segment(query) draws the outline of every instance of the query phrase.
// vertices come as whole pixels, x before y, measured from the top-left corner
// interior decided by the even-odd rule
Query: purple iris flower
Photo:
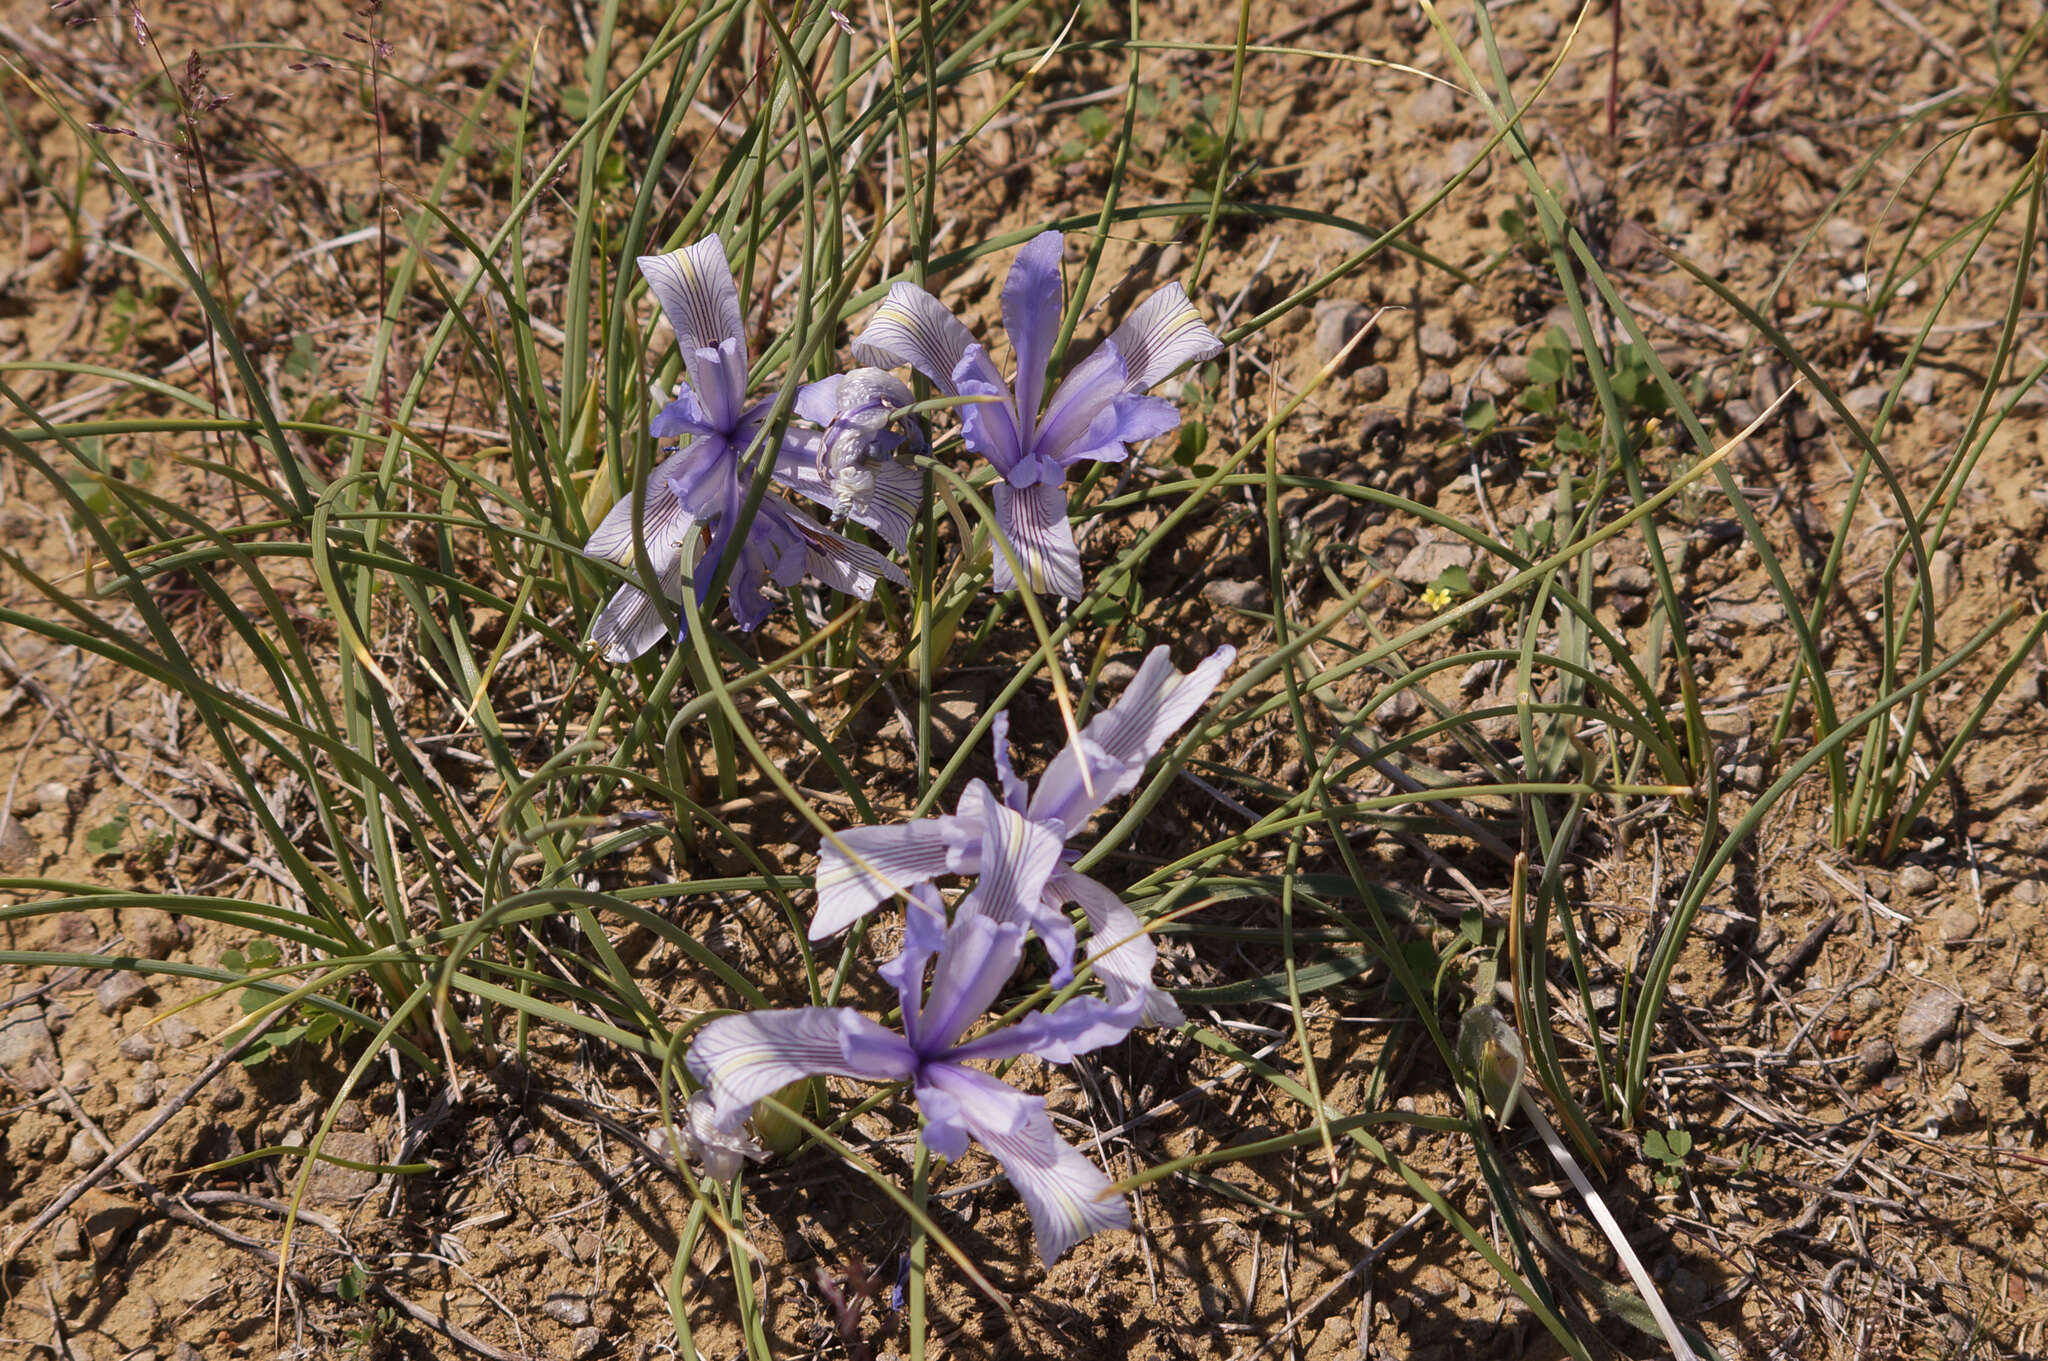
[[[809,930],[814,941],[849,926],[883,900],[952,873],[980,876],[961,907],[1035,930],[1054,962],[1053,984],[1064,987],[1075,973],[1076,933],[1064,905],[1079,903],[1091,929],[1089,962],[1113,1005],[1134,1001],[1144,1024],[1178,1025],[1185,1019],[1172,997],[1151,982],[1158,949],[1133,912],[1108,886],[1071,868],[1081,852],[1065,847],[1100,806],[1136,787],[1150,758],[1203,705],[1234,658],[1234,649],[1224,645],[1187,674],[1175,670],[1164,645],[1149,654],[1118,702],[1098,715],[1047,765],[1034,794],[1012,768],[1007,740],[1008,714],[998,716],[994,732],[1000,800],[978,778],[965,787],[954,814],[839,831],[822,842],[817,876],[818,906]]]
[[[885,370],[865,366],[803,387],[795,403],[798,414],[824,427],[821,437],[803,433],[779,464],[776,475],[785,485],[830,508],[834,514],[873,528],[899,552],[907,551],[908,536],[923,495],[921,473],[895,460],[898,453],[928,453],[928,444],[916,417],[902,414],[915,398],[907,385]],[[804,448],[816,448],[814,459],[800,457]]]
[[[997,922],[964,905],[949,928],[935,892],[914,897],[907,908],[904,949],[880,971],[899,993],[904,1028],[900,1035],[851,1008],[817,1006],[736,1014],[707,1023],[692,1042],[686,1065],[711,1093],[715,1126],[737,1131],[761,1099],[802,1078],[824,1075],[910,1084],[926,1122],[920,1138],[932,1152],[956,1161],[977,1141],[996,1158],[1031,1213],[1042,1260],[1049,1266],[1080,1240],[1099,1230],[1129,1226],[1129,1211],[1100,1170],[1056,1134],[1042,1099],[1020,1092],[969,1064],[1030,1054],[1058,1063],[1125,1038],[1137,1019],[1136,1007],[1084,996],[965,1041],[967,1028],[989,1009],[1021,959],[1025,932],[1017,923]]]
[[[1016,551],[1030,589],[1078,600],[1083,590],[1078,551],[1067,517],[1066,470],[1082,460],[1121,461],[1130,446],[1175,429],[1180,415],[1171,401],[1143,394],[1182,366],[1215,355],[1222,349],[1176,281],[1149,296],[1107,339],[1069,372],[1040,413],[1050,358],[1065,305],[1060,265],[1063,234],[1047,230],[1019,251],[1002,292],[1004,323],[1017,359],[1014,389],[966,327],[927,291],[898,281],[852,345],[861,363],[911,366],[947,395],[992,398],[960,408],[965,442],[1002,474],[992,493],[999,526]],[[996,553],[993,587],[1010,591],[1019,585],[1004,553]]]
[[[636,523],[659,588],[673,601],[681,601],[686,576],[695,577],[699,606],[704,606],[714,566],[731,556],[729,602],[740,628],[751,630],[764,621],[772,605],[763,588],[770,582],[788,589],[809,576],[839,591],[870,599],[878,578],[908,584],[900,569],[879,554],[818,525],[781,497],[764,496],[744,537],[735,543],[734,530],[753,481],[754,467],[740,463],[772,409],[773,397],[747,401],[748,355],[736,286],[719,239],[710,237],[667,255],[639,257],[639,266],[675,331],[688,377],[650,426],[668,456],[651,474],[645,487],[617,502],[582,550],[586,555],[633,568]],[[613,662],[628,661],[650,649],[665,633],[656,603],[636,584],[620,587],[593,622],[589,639]],[[773,451],[775,479],[816,500],[818,432],[791,430]],[[798,414],[832,411],[829,395],[799,391]],[[849,510],[849,517],[879,529],[881,523]]]

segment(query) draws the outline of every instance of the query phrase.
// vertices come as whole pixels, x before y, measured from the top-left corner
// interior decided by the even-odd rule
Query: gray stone
[[[1975,911],[1965,906],[1957,905],[1945,909],[1936,916],[1934,924],[1938,938],[1948,947],[1957,947],[1966,943],[1977,934],[1979,924]]]
[[[156,1023],[156,1032],[162,1043],[173,1049],[184,1049],[196,1042],[199,1036],[195,1027],[181,1016],[172,1015]]]
[[[1945,607],[1954,601],[1961,589],[1961,571],[1955,555],[1946,549],[1938,549],[1929,558],[1929,580],[1936,607]]]
[[[595,1327],[582,1327],[573,1332],[571,1343],[571,1352],[576,1361],[583,1361],[601,1354],[608,1349],[608,1343],[602,1331]]]
[[[1839,257],[1852,256],[1861,250],[1866,240],[1866,234],[1860,226],[1838,217],[1830,220],[1822,231],[1829,250]]]
[[[1435,82],[1429,82],[1410,99],[1405,111],[1407,120],[1417,128],[1433,132],[1449,131],[1459,125],[1457,95],[1448,86]]]
[[[1269,589],[1265,583],[1254,580],[1218,580],[1207,583],[1200,591],[1205,600],[1218,607],[1251,612],[1262,612],[1270,608],[1271,598]]]
[[[181,944],[180,933],[175,918],[160,909],[136,908],[122,911],[119,917],[120,929],[133,953],[143,958],[158,960],[166,959]]]
[[[31,1090],[39,1091],[47,1087],[56,1067],[56,1051],[51,1033],[40,1010],[31,1005],[0,1011],[0,1071],[6,1072]]]
[[[1476,556],[1476,548],[1465,540],[1441,539],[1419,543],[1405,555],[1394,571],[1395,578],[1404,584],[1419,589],[1429,587],[1443,571],[1453,567],[1471,568]]]
[[[315,1204],[349,1204],[372,1192],[379,1181],[379,1174],[322,1161],[316,1163],[308,1182],[308,1199]],[[321,1150],[326,1155],[361,1163],[380,1162],[381,1150],[377,1139],[370,1134],[338,1131],[330,1133]]]
[[[2044,967],[2038,960],[2027,960],[2020,965],[2015,975],[2013,987],[2021,996],[2031,999],[2040,997],[2048,983],[2048,976],[2044,976]]]
[[[1853,1020],[1860,1023],[1872,1019],[1881,1008],[1883,1000],[1882,995],[1877,989],[1870,987],[1861,987],[1852,991],[1849,997],[1849,1013]]]
[[[1353,381],[1355,392],[1359,399],[1368,402],[1383,400],[1390,390],[1390,377],[1384,365],[1368,364],[1358,369]]]
[[[1898,1049],[1904,1053],[1914,1055],[1923,1054],[1955,1034],[1961,1018],[1962,1006],[1960,1000],[1945,991],[1930,989],[1916,996],[1907,1006],[1899,1021],[1897,1032]]]
[[[563,1325],[574,1328],[590,1323],[591,1313],[588,1301],[584,1296],[557,1292],[547,1295],[542,1309],[550,1318]]]
[[[1432,371],[1423,377],[1416,389],[1417,395],[1423,403],[1438,404],[1445,402],[1450,395],[1452,386],[1449,374],[1442,369]]]
[[[1924,896],[1933,892],[1940,887],[1940,881],[1934,873],[1923,865],[1907,864],[1899,870],[1896,877],[1897,887],[1908,896]]]
[[[1374,711],[1374,716],[1384,728],[1397,729],[1406,725],[1422,712],[1422,703],[1411,687],[1400,690]]]
[[[1455,359],[1460,351],[1460,345],[1454,334],[1440,322],[1431,321],[1424,324],[1417,333],[1417,347],[1424,356],[1433,360],[1446,362]]]
[[[96,1003],[102,1012],[110,1016],[122,1014],[140,1002],[150,990],[150,980],[140,973],[125,969],[111,972],[99,985],[95,992]]]
[[[10,816],[5,822],[0,822],[0,872],[13,873],[30,873],[40,867],[41,851],[39,842],[21,826],[19,819]]]
[[[89,1132],[81,1128],[75,1132],[70,1141],[66,1156],[67,1162],[74,1167],[85,1168],[93,1166],[103,1159],[106,1152]]]
[[[123,1037],[116,1048],[122,1056],[138,1062],[153,1059],[158,1051],[158,1043],[150,1031],[138,1031]]]
[[[1915,371],[1903,384],[1901,390],[1901,403],[1917,408],[1925,408],[1932,405],[1935,395],[1935,379],[1933,373],[1924,369]]]
[[[986,694],[980,687],[934,691],[931,697],[931,726],[935,741],[944,743],[948,748],[957,747],[980,716],[985,706]],[[894,725],[903,732],[906,740],[914,741],[916,714],[913,706],[908,715],[914,727],[905,731],[901,723]]]
[[[1874,1082],[1883,1077],[1895,1064],[1897,1055],[1891,1041],[1880,1035],[1866,1041],[1858,1050],[1857,1059],[1858,1069],[1867,1080]]]
[[[1315,352],[1319,363],[1328,364],[1337,359],[1355,335],[1368,326],[1373,316],[1373,309],[1362,303],[1348,300],[1332,299],[1318,303],[1314,308],[1315,328]],[[1351,349],[1338,371],[1344,374],[1360,369],[1369,359],[1373,339],[1369,336]]]

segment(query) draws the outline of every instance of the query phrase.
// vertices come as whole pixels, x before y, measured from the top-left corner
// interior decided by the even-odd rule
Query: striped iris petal
[[[993,489],[993,505],[999,529],[1005,535],[1024,573],[1023,584],[1035,592],[1057,594],[1069,600],[1079,600],[1084,593],[1079,554],[1067,516],[1067,495],[1063,483],[1039,484],[1022,489],[998,482]],[[995,555],[993,585],[998,592],[1017,589],[1020,584],[1007,555],[999,549]]]
[[[974,339],[968,329],[932,295],[914,284],[897,282],[852,343],[853,356],[862,364],[885,368],[904,363],[917,370],[945,394],[956,395],[953,371]]]
[[[1135,393],[1147,391],[1186,364],[1211,357],[1222,350],[1222,342],[1208,329],[1179,282],[1172,282],[1153,292],[1109,337],[1123,355],[1126,368],[1125,391]]]

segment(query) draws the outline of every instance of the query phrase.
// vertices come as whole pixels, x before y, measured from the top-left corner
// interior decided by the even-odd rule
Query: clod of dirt
[[[1357,333],[1369,326],[1374,310],[1362,303],[1348,300],[1329,300],[1316,305],[1313,311],[1315,323],[1315,352],[1319,363],[1328,364],[1335,360]],[[1348,373],[1362,368],[1369,358],[1373,342],[1370,336],[1352,349],[1337,372]]]
[[[1860,1048],[1857,1055],[1857,1067],[1867,1081],[1876,1082],[1892,1069],[1898,1056],[1890,1040],[1878,1035],[1865,1042]]]
[[[583,1296],[557,1292],[547,1296],[542,1310],[557,1322],[569,1327],[581,1327],[589,1323],[591,1314],[587,1299]]]
[[[1390,377],[1384,365],[1370,364],[1359,369],[1353,380],[1354,391],[1359,399],[1366,402],[1374,402],[1384,398],[1390,390]]]
[[[1445,571],[1453,567],[1470,568],[1477,552],[1472,544],[1459,540],[1434,540],[1419,543],[1405,555],[1395,569],[1394,577],[1404,584],[1419,589],[1429,586]]]
[[[1220,580],[1207,583],[1200,593],[1208,602],[1219,607],[1245,611],[1264,611],[1270,607],[1271,599],[1269,588],[1263,583],[1255,580]]]
[[[1909,896],[1923,896],[1934,892],[1940,885],[1939,879],[1932,871],[1921,865],[1910,864],[1901,868],[1897,876],[1897,887]]]
[[[1460,352],[1460,344],[1449,328],[1438,322],[1427,322],[1417,332],[1417,347],[1426,358],[1442,362],[1454,360]]]
[[[95,1001],[101,1011],[108,1016],[119,1015],[136,1005],[151,990],[148,978],[138,973],[126,970],[116,970],[108,975],[95,990]]]
[[[1948,993],[1937,989],[1929,989],[1916,996],[1907,1006],[1899,1021],[1897,1036],[1899,1049],[1906,1054],[1923,1054],[1955,1034],[1961,1017],[1962,1006],[1960,1000]]]

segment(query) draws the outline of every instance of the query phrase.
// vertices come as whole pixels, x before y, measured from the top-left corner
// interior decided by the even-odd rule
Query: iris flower
[[[896,453],[924,453],[929,448],[916,418],[901,414],[915,400],[906,383],[884,370],[865,366],[803,387],[796,401],[797,413],[823,427],[822,436],[801,432],[788,446],[775,474],[784,484],[844,517],[874,529],[899,552],[906,552],[909,532],[922,499],[922,474],[895,460]],[[813,458],[804,458],[805,449],[816,449]]]
[[[1075,971],[1076,935],[1064,904],[1079,903],[1091,928],[1089,961],[1112,1003],[1136,1002],[1143,1023],[1175,1026],[1185,1019],[1171,996],[1151,982],[1158,949],[1130,908],[1106,885],[1071,868],[1081,852],[1066,846],[1102,805],[1136,787],[1149,760],[1205,702],[1236,655],[1230,646],[1221,647],[1188,673],[1178,672],[1163,645],[1150,652],[1119,701],[1095,717],[1048,765],[1034,793],[1015,773],[1008,753],[1008,714],[998,716],[994,732],[1000,800],[978,779],[967,784],[953,814],[839,831],[821,845],[817,877],[818,905],[808,933],[816,941],[849,926],[888,896],[907,893],[948,873],[980,876],[962,904],[995,920],[1035,929],[1054,962],[1054,986],[1066,986]]]
[[[688,379],[651,423],[651,431],[670,454],[652,472],[645,487],[620,500],[600,523],[583,552],[631,568],[635,563],[636,531],[663,594],[680,603],[686,577],[692,578],[702,608],[717,564],[732,558],[729,595],[733,616],[743,630],[758,627],[772,606],[763,588],[770,582],[788,589],[809,576],[837,590],[870,599],[878,578],[908,584],[900,569],[879,554],[818,525],[781,497],[764,496],[744,536],[734,535],[753,481],[754,466],[740,462],[774,407],[773,397],[747,401],[748,356],[738,295],[721,243],[712,236],[668,255],[639,257],[638,265],[674,329]],[[656,604],[638,584],[622,585],[592,623],[590,639],[613,662],[629,661],[648,650],[665,632]],[[777,480],[816,500],[819,486],[815,470],[819,434],[794,431],[769,452]],[[799,394],[798,411],[830,411],[829,394]],[[849,513],[856,521],[880,528],[879,518]]]
[[[1176,428],[1181,417],[1171,401],[1143,394],[1186,364],[1210,357],[1222,349],[1176,281],[1149,296],[1108,338],[1070,371],[1040,411],[1065,302],[1060,267],[1063,234],[1047,230],[1019,251],[1002,292],[1002,312],[1017,364],[1014,384],[1005,381],[971,331],[928,292],[908,282],[897,282],[852,345],[861,363],[911,366],[947,395],[989,398],[960,408],[965,444],[992,464],[1003,478],[993,488],[993,506],[1000,528],[1015,550],[1030,590],[1078,599],[1083,591],[1078,552],[1067,517],[1066,471],[1079,461],[1122,461],[1135,445]],[[995,557],[993,586],[1006,592],[1019,586],[1005,553]]]
[[[935,892],[909,902],[903,952],[880,970],[900,996],[903,1027],[900,1035],[851,1008],[815,1006],[729,1015],[706,1024],[692,1042],[686,1065],[710,1092],[714,1127],[736,1132],[761,1099],[804,1077],[831,1075],[876,1082],[909,1082],[926,1122],[920,1138],[932,1152],[956,1161],[977,1141],[994,1156],[1027,1205],[1046,1266],[1095,1231],[1129,1225],[1129,1207],[1111,1192],[1102,1172],[1056,1134],[1042,1100],[1018,1091],[970,1064],[1031,1054],[1058,1063],[1124,1038],[1137,1018],[1135,1006],[1116,1007],[1099,997],[1077,997],[1052,1013],[1035,1013],[967,1041],[963,1035],[996,998],[1022,958],[1024,929],[963,906],[949,928]],[[935,959],[928,989],[925,969]]]

